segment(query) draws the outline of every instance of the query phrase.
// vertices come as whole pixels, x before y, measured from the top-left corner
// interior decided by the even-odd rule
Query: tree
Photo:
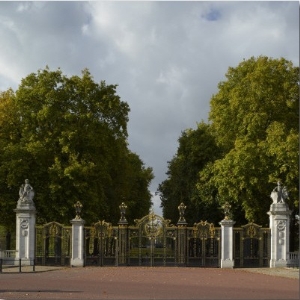
[[[161,205],[163,209],[163,213],[164,217],[170,219],[175,223],[178,221],[178,206],[182,201],[187,207],[185,213],[186,220],[191,225],[204,219],[213,222],[217,222],[221,216],[215,201],[212,201],[209,205],[205,204],[196,188],[196,183],[198,179],[198,174],[204,167],[208,163],[215,160],[220,154],[220,150],[216,145],[214,138],[211,134],[209,125],[201,121],[195,130],[189,129],[183,131],[178,141],[179,143],[178,149],[176,154],[168,164],[168,178],[160,184],[158,190],[161,196]]]
[[[273,59],[261,56],[257,58],[253,57],[240,63],[236,68],[229,68],[226,76],[227,80],[220,83],[218,93],[212,97],[209,119],[217,143],[224,151],[223,157],[215,161],[200,172],[200,178],[197,186],[200,191],[205,185],[208,189],[214,187],[218,201],[222,203],[229,201],[232,205],[242,209],[248,221],[254,221],[264,225],[268,224],[267,212],[271,203],[269,195],[279,179],[290,191],[290,197],[289,204],[292,209],[298,208],[298,196],[299,130],[298,126],[299,118],[299,67],[294,67],[292,63],[284,59]]]
[[[19,186],[25,178],[29,179],[36,191],[35,200],[38,222],[55,221],[68,224],[75,214],[73,206],[78,199],[83,203],[83,218],[89,223],[95,222],[102,218],[116,223],[119,218],[119,206],[122,201],[122,193],[135,204],[139,203],[137,214],[141,216],[147,213],[151,204],[151,197],[148,187],[153,177],[152,170],[144,167],[140,159],[127,148],[127,127],[129,108],[128,104],[122,101],[116,93],[116,85],[106,85],[105,81],[96,84],[88,70],[84,70],[81,77],[77,76],[68,77],[62,74],[61,70],[51,71],[47,68],[24,77],[16,93],[11,90],[1,93],[0,100],[0,181],[1,217],[6,225],[13,224],[6,215],[11,216],[16,203]],[[139,186],[131,184],[128,174],[134,173],[136,178],[142,180],[143,184]],[[137,187],[142,190],[137,193],[144,198],[131,197],[136,191]],[[133,160],[134,156],[139,163]]]

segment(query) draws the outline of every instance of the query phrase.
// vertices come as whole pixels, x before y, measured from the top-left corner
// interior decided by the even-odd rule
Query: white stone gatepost
[[[85,222],[82,218],[81,220],[80,214],[82,206],[80,202],[78,200],[77,202],[74,206],[76,210],[76,217],[72,220],[70,221],[72,225],[72,253],[70,265],[76,267],[83,267],[84,265],[84,226]]]
[[[220,267],[223,268],[233,268],[234,266],[233,251],[233,226],[235,223],[235,221],[231,220],[231,206],[227,201],[222,207],[224,211],[225,216],[223,220],[219,223],[221,226],[221,262]]]
[[[221,268],[233,268],[234,266],[233,251],[233,226],[235,223],[235,221],[225,219],[218,223],[221,225]]]
[[[278,186],[272,191],[271,196],[273,202],[270,206],[270,210],[268,213],[269,217],[269,221],[271,232],[271,251],[270,268],[279,267],[286,267],[288,262],[289,244],[290,218],[291,212],[288,206],[284,201],[288,196],[287,191],[285,187],[282,188],[280,182],[278,182]]]
[[[19,194],[19,198],[16,209],[13,210],[16,212],[16,247],[15,264],[18,265],[20,258],[22,265],[33,265],[35,256],[35,233],[36,213],[36,209],[33,200],[34,195],[34,191],[32,187],[29,183],[28,179],[26,179],[24,184],[20,187]]]

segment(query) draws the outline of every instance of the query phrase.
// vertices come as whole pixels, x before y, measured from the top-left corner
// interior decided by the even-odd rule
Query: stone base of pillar
[[[276,268],[287,267],[287,261],[282,259],[278,260],[272,260],[271,258],[270,263],[270,268]]]
[[[83,267],[84,265],[84,259],[76,258],[75,259],[71,259],[71,266],[74,267]]]
[[[225,260],[221,260],[221,266],[219,267],[224,268],[233,268],[234,266],[234,260],[227,259]]]

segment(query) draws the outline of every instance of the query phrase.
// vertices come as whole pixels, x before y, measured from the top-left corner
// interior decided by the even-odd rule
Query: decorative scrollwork
[[[278,220],[277,222],[277,226],[278,230],[283,231],[286,227],[286,221],[284,220]]]
[[[195,223],[193,227],[193,234],[194,238],[198,237],[203,238],[211,238],[215,237],[215,228],[213,223],[209,223],[206,221],[200,221],[199,223]]]
[[[252,237],[256,236],[257,232],[256,228],[252,225],[251,225],[247,228],[247,232],[246,230],[248,236],[251,238],[254,238]]]
[[[153,238],[159,236],[162,231],[163,226],[162,224],[162,220],[155,215],[153,211],[151,211],[148,216],[148,220],[149,221],[145,222],[144,229],[146,233],[146,234],[149,238]]]

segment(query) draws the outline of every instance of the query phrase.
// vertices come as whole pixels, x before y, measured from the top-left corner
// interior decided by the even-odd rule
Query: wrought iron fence
[[[84,265],[89,266],[179,266],[204,267],[220,267],[221,249],[221,229],[206,221],[202,221],[189,228],[184,221],[176,226],[172,224],[167,220],[151,212],[139,220],[135,220],[135,225],[128,225],[125,218],[116,226],[103,220],[89,226],[84,227]],[[236,267],[268,267],[270,258],[270,230],[253,223],[237,228],[233,228],[233,255]],[[36,226],[36,257],[35,261],[37,265],[69,265],[71,257],[71,245],[72,227],[63,225],[56,222]]]

